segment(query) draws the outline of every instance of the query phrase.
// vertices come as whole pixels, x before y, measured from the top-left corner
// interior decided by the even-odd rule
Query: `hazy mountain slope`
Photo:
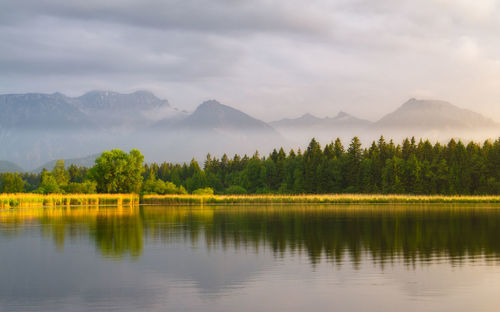
[[[78,158],[64,159],[65,163],[65,167],[67,168],[74,164],[75,165],[81,167],[85,167],[89,168],[94,166],[95,162],[95,159],[101,155],[99,154],[95,154],[84,157]],[[44,168],[48,170],[52,170],[54,167],[58,159],[56,159],[45,163],[39,167],[33,170],[35,172],[41,172]]]
[[[132,129],[158,120],[185,114],[177,109],[171,107],[167,100],[160,99],[150,92],[144,91],[139,91],[129,94],[123,94],[107,91],[91,91],[79,97],[72,98],[59,93],[49,94],[34,93],[24,94],[12,94],[0,95],[0,129],[20,128],[24,130],[33,129],[75,129],[88,128],[93,129],[97,126],[103,129],[119,126],[126,126]]]
[[[49,94],[30,93],[28,94],[14,94],[0,95],[0,129],[5,130],[19,128],[23,130],[36,129],[42,129],[46,130],[53,129],[57,130],[66,129],[83,129],[93,127],[93,121],[85,114],[74,105],[70,103],[69,98],[59,93]]]
[[[10,161],[2,160],[0,160],[0,173],[8,172],[12,172],[13,173],[17,172],[19,173],[25,171],[20,166]]]
[[[72,103],[88,116],[97,122],[106,124],[108,126],[124,126],[135,127],[150,123],[161,119],[174,117],[183,113],[176,109],[171,107],[168,101],[157,97],[153,93],[146,91],[139,91],[129,94],[123,94],[107,91],[91,91],[79,97],[70,99]]]
[[[203,160],[207,153],[222,156],[225,152],[229,155],[236,153],[243,154],[252,154],[257,150],[267,152],[277,145],[284,144],[285,140],[279,133],[266,123],[238,110],[222,104],[214,100],[203,102],[192,114],[185,118],[172,123],[170,120],[166,122],[162,121],[156,124],[150,135],[161,139],[155,141],[149,146],[144,146],[149,143],[145,140],[140,144],[153,160],[159,159],[164,161],[168,156],[172,159],[185,161],[194,157]]]
[[[213,100],[204,102],[191,114],[183,113],[171,107],[168,101],[160,99],[149,92],[140,91],[129,94],[122,94],[106,91],[93,91],[74,98],[58,94],[34,94],[0,95],[0,159],[17,162],[22,167],[30,169],[40,167],[52,168],[55,163],[46,161],[57,159],[68,159],[67,165],[73,163],[85,166],[92,166],[94,157],[85,162],[80,161],[80,157],[116,148],[127,150],[137,148],[142,151],[148,161],[187,161],[193,157],[202,160],[207,153],[220,156],[224,153],[252,154],[257,150],[264,154],[281,145],[288,149],[306,145],[313,136],[321,142],[326,143],[338,137],[347,142],[354,136],[359,136],[365,144],[381,135],[398,140],[407,135],[445,141],[451,137],[478,140],[498,136],[499,127],[497,123],[476,113],[459,108],[447,102],[410,100],[395,111],[374,123],[341,112],[335,117],[320,118],[307,114],[295,119],[284,119],[268,124],[243,112]]]
[[[313,137],[324,143],[329,142],[338,137],[348,141],[354,135],[361,136],[371,124],[372,122],[355,117],[344,112],[339,112],[337,116],[331,117],[319,118],[310,114],[306,114],[298,118],[292,119],[283,119],[269,123],[274,127],[285,137],[296,146],[302,145]]]
[[[330,129],[353,128],[362,128],[367,126],[371,124],[371,122],[366,120],[361,119],[348,114],[344,112],[339,112],[338,116],[332,117],[319,118],[310,114],[306,114],[300,117],[293,119],[282,119],[277,121],[269,122],[272,126],[279,129],[294,128],[309,128]]]
[[[171,107],[167,100],[157,98],[153,93],[146,91],[138,91],[128,94],[121,94],[116,92],[106,91],[90,91],[79,97],[73,99],[77,101],[77,106],[84,111],[104,111],[120,113],[121,114],[133,112],[149,110],[164,106]]]
[[[27,168],[36,167],[52,159],[72,158],[99,152],[105,149],[133,145],[139,142],[129,142],[128,135],[140,129],[148,127],[159,119],[169,116],[179,116],[185,114],[171,107],[166,100],[161,100],[149,92],[140,91],[129,94],[122,94],[106,91],[93,91],[76,98],[69,97],[59,93],[49,94],[14,94],[0,95],[0,159],[12,160]],[[147,136],[136,139],[139,141],[152,138]]]
[[[499,128],[500,125],[492,120],[470,110],[460,108],[454,105],[444,101],[432,100],[424,100],[410,99],[395,111],[385,116],[373,125],[378,129],[401,129],[417,131],[444,131],[457,129],[460,130],[479,130],[484,129]]]
[[[181,128],[185,128],[193,130],[201,129],[204,130],[222,130],[245,131],[254,131],[275,133],[274,129],[266,123],[238,110],[218,102],[214,100],[210,100],[200,104],[194,112],[185,118],[178,122],[175,126]]]
[[[276,128],[283,128],[304,127],[308,127],[315,126],[322,123],[323,119],[322,119],[308,113],[296,118],[287,118],[275,121],[268,123],[272,126]]]

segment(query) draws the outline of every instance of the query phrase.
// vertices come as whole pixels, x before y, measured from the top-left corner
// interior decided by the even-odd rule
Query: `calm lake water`
[[[0,311],[332,311],[498,311],[500,303],[500,206],[474,205],[415,205],[409,206],[363,205],[289,206],[164,207],[119,208],[113,207],[0,210]]]

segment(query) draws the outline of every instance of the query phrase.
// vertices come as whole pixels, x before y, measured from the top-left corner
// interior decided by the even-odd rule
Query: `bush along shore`
[[[357,203],[361,204],[378,203],[382,204],[401,203],[500,203],[500,196],[448,196],[432,195],[428,196],[422,195],[408,195],[358,194],[322,194],[313,195],[309,194],[299,195],[201,195],[190,194],[192,195],[145,195],[141,200],[141,204],[152,205],[185,205],[214,204],[317,204],[338,204]]]
[[[17,193],[15,194],[0,194],[0,209],[13,208],[44,207],[67,206],[87,206],[110,205],[139,205],[139,195],[135,194],[54,194],[49,194],[45,195],[41,194],[25,193]]]

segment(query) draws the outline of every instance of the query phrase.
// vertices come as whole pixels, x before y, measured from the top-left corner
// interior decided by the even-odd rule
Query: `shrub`
[[[144,182],[142,186],[142,190],[143,194],[155,194],[159,195],[170,194],[187,194],[186,190],[182,186],[178,187],[172,182],[165,182],[159,179],[151,178]]]
[[[229,187],[225,190],[226,195],[227,194],[247,194],[247,190],[244,188],[240,186],[236,185],[233,185]]]
[[[96,193],[96,189],[97,185],[96,182],[90,181],[85,181],[81,183],[71,182],[66,185],[62,187],[66,193],[79,194],[91,194]]]
[[[212,188],[208,187],[204,188],[200,188],[193,191],[192,194],[199,195],[212,195],[214,194],[214,190]]]

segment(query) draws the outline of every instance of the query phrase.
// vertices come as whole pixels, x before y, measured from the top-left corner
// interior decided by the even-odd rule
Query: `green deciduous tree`
[[[128,154],[118,149],[113,150],[104,152],[96,159],[94,167],[89,170],[89,177],[97,183],[97,191],[103,193],[139,193],[142,185],[144,168],[142,164],[145,157],[137,149],[132,149]]]
[[[60,187],[52,173],[44,169],[41,174],[41,181],[37,190],[35,191],[38,193],[46,194],[55,193],[62,193],[63,191]]]
[[[2,175],[0,189],[2,193],[21,193],[25,191],[25,183],[18,173],[6,173]]]
[[[56,181],[58,185],[62,186],[68,184],[70,180],[70,176],[69,172],[65,169],[65,161],[61,159],[62,160],[57,160],[55,165],[52,171],[52,174]]]

